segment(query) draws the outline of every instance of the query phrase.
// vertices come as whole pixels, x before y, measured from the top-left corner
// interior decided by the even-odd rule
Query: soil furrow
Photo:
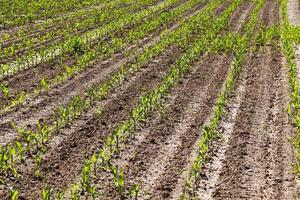
[[[261,53],[257,53],[251,56],[249,62],[245,67],[238,81],[237,86],[236,93],[233,98],[233,102],[227,108],[228,115],[222,120],[220,127],[220,132],[224,135],[223,139],[215,143],[210,153],[211,159],[208,164],[203,168],[202,179],[199,190],[200,197],[207,199],[296,199],[297,186],[293,177],[290,164],[293,160],[293,151],[288,139],[293,131],[289,123],[285,108],[287,104],[287,83],[284,76],[284,72],[281,62],[282,57],[275,49],[265,48],[265,54]],[[271,11],[279,12],[278,4],[267,3],[263,15],[268,19],[263,22],[269,25],[278,22],[279,15]]]
[[[129,142],[131,147],[125,149],[123,153],[117,156],[117,163],[126,166],[126,178],[132,182],[141,182],[142,190],[140,195],[142,199],[169,199],[173,193],[173,189],[176,184],[182,168],[186,162],[187,156],[191,152],[193,144],[198,136],[199,127],[207,118],[207,114],[211,108],[226,76],[231,58],[224,59],[222,56],[211,56],[203,65],[199,64],[193,70],[174,93],[168,98],[175,104],[167,105],[167,110],[159,120],[155,118],[151,123],[147,124],[147,128],[137,132],[138,138],[136,142]],[[113,186],[108,184],[103,194],[114,194]],[[106,182],[111,179],[108,174],[101,179]],[[117,198],[117,194],[111,196],[107,199],[113,199]],[[236,15],[231,23],[240,18]],[[239,14],[242,18],[242,13]]]
[[[123,92],[118,89],[116,91],[112,96],[112,100],[103,108],[103,112],[100,118],[95,114],[85,120],[84,126],[79,127],[71,133],[64,133],[68,136],[59,144],[46,155],[44,162],[41,167],[43,173],[46,178],[48,185],[55,188],[63,188],[78,175],[82,166],[83,160],[86,156],[90,156],[97,146],[101,146],[101,145],[108,134],[113,131],[116,126],[127,117],[131,109],[136,106],[138,97],[155,87],[167,72],[169,68],[168,68],[181,53],[179,49],[174,47],[162,56],[145,67],[137,78],[133,78],[134,81],[128,80],[130,82],[128,86]],[[23,175],[20,182],[21,191],[23,191],[25,196],[35,197],[37,196],[41,186],[41,182],[33,178],[34,170],[22,169]],[[61,166],[68,166],[68,169],[65,168]]]
[[[33,68],[28,68],[15,75],[6,77],[2,80],[10,87],[11,92],[20,91],[31,91],[41,78],[47,77],[50,80],[62,70],[64,69],[64,66],[70,66],[75,63],[75,59],[73,55],[65,54],[67,55],[61,55],[64,61],[60,65],[60,59],[58,58],[54,59],[54,61],[39,64]],[[171,10],[184,3],[184,0],[182,1],[162,10],[158,11],[156,14],[158,15],[167,10]],[[123,28],[121,35],[125,37],[127,33],[135,27],[130,26]],[[131,12],[137,13],[145,8],[139,8]],[[105,42],[109,41],[109,37],[104,35],[103,40]],[[76,35],[84,34],[84,32],[90,31],[93,29],[87,29]],[[138,26],[146,22],[142,21],[134,26]],[[112,20],[104,24],[109,24],[115,20]],[[96,42],[93,42],[92,46],[96,45]],[[149,19],[153,19],[152,15]],[[95,29],[100,27],[94,27]],[[118,35],[118,32],[114,33]],[[49,42],[46,44],[49,45]]]
[[[241,32],[245,23],[249,17],[255,5],[254,3],[249,3],[251,2],[246,1],[242,6],[237,9],[239,9],[234,16],[232,20],[231,27],[231,31],[235,33],[237,33]]]
[[[50,119],[54,119],[49,115],[58,104],[66,104],[74,95],[79,94],[83,91],[86,91],[89,85],[105,81],[108,76],[113,73],[121,66],[132,61],[133,61],[134,57],[142,52],[144,48],[153,44],[159,40],[160,36],[157,33],[152,36],[151,35],[143,39],[145,41],[142,42],[144,45],[135,51],[134,55],[127,58],[117,53],[115,56],[107,60],[103,61],[88,69],[83,73],[82,73],[75,79],[69,80],[63,85],[53,88],[48,94],[44,94],[37,97],[21,108],[12,113],[7,113],[3,116],[0,130],[1,137],[0,144],[6,144],[13,140],[17,133],[11,129],[10,125],[10,121],[13,120],[18,124],[22,125],[31,124],[42,118]],[[169,28],[169,32],[175,30],[180,25],[174,21]],[[193,15],[198,12],[194,12],[186,15],[187,18]]]
[[[231,58],[222,59],[222,56],[210,56],[208,60],[203,64],[196,66],[197,70],[192,74],[187,76],[183,82],[175,89],[172,90],[170,96],[176,95],[174,103],[165,112],[160,120],[154,124],[150,123],[148,128],[150,133],[138,147],[134,153],[134,157],[130,158],[126,172],[127,179],[136,180],[142,183],[143,192],[142,195],[143,199],[168,199],[176,182],[183,164],[184,164],[193,144],[198,136],[198,126],[201,126],[210,110],[222,83],[226,76],[227,71]]]
[[[238,89],[238,92],[244,92],[236,97],[242,96],[238,112],[237,116],[230,112],[221,125],[220,130],[229,133],[229,142],[227,146],[224,158],[220,158],[223,162],[219,178],[213,195],[214,199],[238,199],[242,198],[261,199],[295,199],[295,193],[294,189],[295,183],[291,174],[291,169],[290,164],[293,159],[293,155],[291,146],[288,141],[292,129],[288,122],[287,116],[284,110],[287,102],[284,98],[284,83],[282,70],[282,66],[280,61],[281,57],[278,53],[267,51],[265,56],[258,54],[252,56],[250,63],[246,67],[245,83],[239,81],[242,89]],[[230,116],[234,122],[226,124],[226,118],[230,120]]]

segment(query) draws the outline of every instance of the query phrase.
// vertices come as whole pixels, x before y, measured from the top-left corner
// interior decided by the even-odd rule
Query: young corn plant
[[[113,176],[114,184],[117,191],[119,195],[121,200],[124,200],[125,198],[125,184],[124,173],[124,169],[119,169],[119,168],[116,164],[114,167],[113,165],[111,169],[110,169]]]
[[[47,78],[42,78],[44,79],[41,79],[39,84],[40,90],[40,92],[44,91],[48,91],[49,89],[49,80],[48,82]]]
[[[16,190],[11,189],[9,192],[9,196],[11,200],[18,200],[19,198],[19,192],[20,191]]]
[[[44,179],[43,178],[40,167],[42,162],[42,158],[40,154],[41,153],[38,153],[35,158],[35,177],[40,179]]]
[[[74,183],[72,186],[71,193],[71,200],[80,200],[80,194],[79,187],[78,183]]]
[[[138,200],[138,196],[140,192],[141,188],[140,184],[139,183],[135,183],[135,185],[134,183],[130,189],[130,194],[132,199],[137,200]]]
[[[46,152],[48,150],[47,143],[49,141],[50,135],[50,131],[49,127],[45,124],[39,121],[37,123],[37,127],[36,134],[35,138],[37,146],[37,149],[43,151],[41,152]]]
[[[50,200],[51,198],[52,189],[46,186],[45,181],[42,185],[42,200]]]
[[[21,162],[24,163],[25,161],[25,155],[27,151],[26,147],[22,144],[24,143],[18,142],[16,142],[17,151]]]
[[[86,192],[92,194],[94,190],[92,185],[91,184],[91,174],[92,168],[91,170],[92,164],[89,160],[86,159],[84,162],[85,162],[82,172],[81,180],[80,181],[80,185],[82,189],[82,193]]]
[[[55,196],[56,196],[56,200],[62,200],[66,199],[65,196],[65,192],[61,191],[58,191]]]
[[[0,86],[1,93],[2,93],[5,100],[9,100],[11,96],[9,88],[7,85],[1,83]]]

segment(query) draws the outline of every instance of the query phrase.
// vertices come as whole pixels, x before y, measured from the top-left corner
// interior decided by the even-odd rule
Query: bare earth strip
[[[287,3],[288,9],[288,17],[291,24],[296,25],[300,25],[300,2],[297,0],[288,0],[288,5]]]

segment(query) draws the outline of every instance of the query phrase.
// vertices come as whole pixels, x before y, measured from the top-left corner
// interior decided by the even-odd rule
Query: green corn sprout
[[[97,163],[99,155],[100,154],[94,153],[91,158],[91,163],[93,166],[94,176],[97,177]]]
[[[56,194],[56,200],[61,200],[65,199],[65,192],[61,191],[58,191]]]
[[[90,107],[92,107],[95,100],[96,95],[95,91],[96,93],[96,90],[95,85],[94,87],[93,85],[89,87],[88,90],[88,95],[90,103]]]
[[[49,84],[46,78],[44,78],[40,80],[40,91],[44,90],[47,91],[49,90]]]
[[[40,154],[41,153],[38,153],[35,158],[35,176],[38,178],[42,178],[42,176],[40,168],[42,162],[42,158]]]
[[[0,84],[0,89],[2,93],[4,98],[7,99],[9,99],[11,97],[9,89],[9,87],[3,84]]]
[[[43,182],[42,187],[42,200],[50,200],[51,198],[52,189],[47,187],[45,183],[46,182]]]
[[[19,155],[21,162],[24,163],[25,161],[25,157],[24,156],[26,152],[26,149],[21,142],[16,142],[16,145],[18,150],[17,151]]]
[[[16,190],[11,189],[9,192],[10,199],[13,200],[18,200],[19,198],[19,192],[20,191]]]
[[[40,122],[40,119],[37,123],[37,128],[36,137],[35,137],[37,142],[38,148],[38,149],[44,151],[42,152],[46,152],[47,150],[47,148],[46,143],[48,142],[50,135],[50,131],[48,127],[48,126],[43,123]]]
[[[120,197],[120,199],[125,199],[125,192],[124,194],[125,190],[124,173],[124,169],[119,170],[118,166],[116,165],[111,168],[111,172],[113,176],[114,182],[114,184]]]
[[[68,66],[65,66],[65,70],[67,77],[68,78],[72,78],[74,75],[74,69],[73,71],[72,67]]]
[[[91,195],[93,200],[97,199],[96,198],[97,192],[96,191],[96,187],[94,186],[92,187],[91,187],[89,192]]]
[[[85,160],[84,162],[85,162],[82,172],[82,177],[80,181],[81,186],[83,191],[85,191],[89,193],[91,192],[91,189],[92,187],[90,183],[91,181],[91,164],[89,160]]]
[[[135,185],[134,183],[130,189],[130,194],[133,199],[137,200],[138,198],[139,193],[141,188],[139,183],[135,183]]]
[[[76,183],[75,182],[72,186],[71,195],[71,199],[74,200],[79,200],[80,198],[79,185]]]

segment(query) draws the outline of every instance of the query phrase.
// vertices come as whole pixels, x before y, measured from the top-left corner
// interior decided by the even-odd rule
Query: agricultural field
[[[95,200],[237,200],[241,199],[300,200],[300,0],[53,0],[1,0],[0,5],[0,199],[23,200]]]

